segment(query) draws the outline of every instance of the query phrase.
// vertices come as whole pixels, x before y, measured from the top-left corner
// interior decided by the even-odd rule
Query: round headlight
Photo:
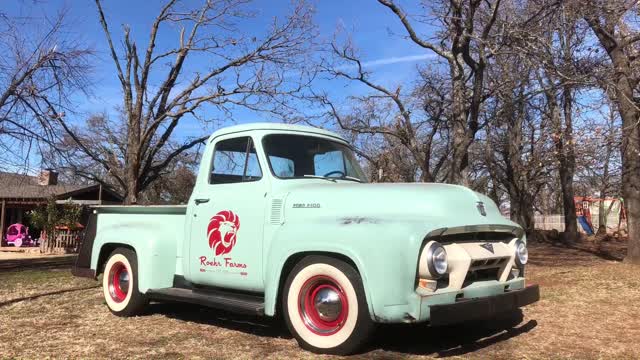
[[[422,250],[419,260],[419,277],[424,278],[437,279],[446,274],[448,270],[448,265],[447,254],[443,246],[436,241],[429,241]]]
[[[447,255],[445,249],[441,245],[434,248],[433,253],[432,251],[431,261],[436,274],[440,276],[446,274],[448,267]]]
[[[527,263],[528,259],[528,251],[526,245],[523,241],[520,240],[515,243],[516,247],[516,259],[519,264],[524,265]]]

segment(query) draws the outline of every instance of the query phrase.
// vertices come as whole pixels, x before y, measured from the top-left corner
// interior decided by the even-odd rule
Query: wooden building
[[[28,226],[27,212],[34,209],[39,205],[46,204],[49,198],[54,197],[59,204],[69,202],[82,205],[122,204],[122,197],[116,193],[103,187],[99,184],[87,184],[79,185],[58,183],[58,174],[54,171],[48,169],[40,172],[39,176],[34,176],[12,173],[0,172],[0,239],[4,239],[4,234],[8,226],[15,223],[22,223]]]

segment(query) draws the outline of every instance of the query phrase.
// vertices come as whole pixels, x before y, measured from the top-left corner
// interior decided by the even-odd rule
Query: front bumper
[[[516,290],[511,290],[501,294],[484,297],[474,298],[461,298],[454,303],[433,305],[430,306],[430,324],[433,326],[439,326],[453,324],[471,320],[488,319],[498,314],[515,310],[519,308],[533,303],[539,300],[540,298],[538,285],[531,285],[524,288]]]

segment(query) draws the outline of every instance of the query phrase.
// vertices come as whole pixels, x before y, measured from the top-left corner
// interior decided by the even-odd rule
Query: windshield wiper
[[[337,182],[335,178],[321,176],[313,175],[303,175],[303,177],[308,178],[314,178],[327,180],[335,183],[336,182]]]
[[[349,176],[343,176],[337,179],[345,180],[348,180],[357,182],[361,183],[364,182],[360,179],[355,177]]]

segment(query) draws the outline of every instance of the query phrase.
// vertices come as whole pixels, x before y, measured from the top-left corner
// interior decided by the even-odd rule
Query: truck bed
[[[186,214],[187,206],[185,205],[102,205],[91,207],[94,209],[94,213],[104,213],[133,214]]]
[[[74,275],[95,278],[97,269],[91,268],[92,260],[94,264],[97,259],[92,259],[92,254],[96,251],[96,257],[99,253],[99,249],[94,249],[94,240],[105,232],[117,230],[122,238],[110,240],[123,243],[132,242],[147,243],[152,240],[155,244],[155,249],[162,249],[174,259],[182,248],[184,221],[187,209],[187,205],[153,205],[149,206],[135,205],[104,205],[93,207],[85,230],[85,237],[80,247],[78,257],[73,271]]]

